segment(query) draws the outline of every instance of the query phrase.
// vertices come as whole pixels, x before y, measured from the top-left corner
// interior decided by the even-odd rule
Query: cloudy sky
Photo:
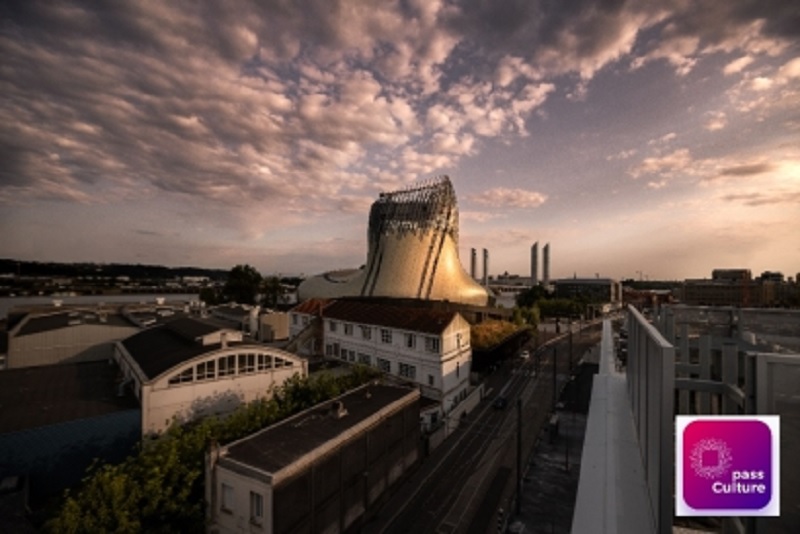
[[[713,267],[745,267],[794,275],[800,271],[800,3],[786,0],[558,1],[538,0],[270,1],[2,2],[0,21],[0,257],[48,261],[136,262],[226,268],[248,262],[264,273],[313,273],[365,262],[367,213],[377,194],[444,173],[452,178],[460,204],[462,264],[468,263],[470,247],[490,249],[492,273],[528,273],[531,243],[552,244],[552,275],[676,278],[709,276]]]

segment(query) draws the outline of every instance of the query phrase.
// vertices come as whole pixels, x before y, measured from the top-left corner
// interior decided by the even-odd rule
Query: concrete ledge
[[[640,533],[656,533],[655,523],[647,495],[647,488],[642,461],[630,407],[628,401],[625,375],[617,371],[615,366],[611,328],[609,321],[604,321],[599,372],[594,378],[592,394],[581,463],[581,470],[572,527],[572,534],[617,533],[635,532]]]

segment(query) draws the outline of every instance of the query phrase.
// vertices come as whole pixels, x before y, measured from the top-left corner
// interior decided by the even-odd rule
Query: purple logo
[[[676,463],[677,515],[690,515],[733,515],[774,515],[773,505],[777,505],[777,417],[768,415],[767,419],[774,419],[775,433],[771,421],[764,421],[758,417],[681,417],[677,419],[678,443],[676,450]]]

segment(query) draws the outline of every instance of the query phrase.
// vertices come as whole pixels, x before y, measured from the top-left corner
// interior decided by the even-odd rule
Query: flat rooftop
[[[368,384],[337,398],[320,404],[275,425],[271,426],[228,446],[224,457],[256,468],[265,472],[274,474],[344,433],[353,427],[375,415],[388,406],[408,396],[408,402],[412,402],[420,395],[416,389],[380,384]],[[340,400],[348,414],[338,419],[332,416],[332,404]]]
[[[0,371],[0,433],[12,432],[139,408],[138,400],[130,393],[118,398],[116,383],[119,369],[116,365],[103,361],[33,367]]]

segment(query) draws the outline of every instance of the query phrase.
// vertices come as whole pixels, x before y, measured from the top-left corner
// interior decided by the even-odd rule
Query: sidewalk
[[[508,524],[512,526],[518,521],[524,525],[526,533],[570,533],[572,519],[580,472],[580,463],[587,418],[585,414],[558,410],[558,433],[551,442],[547,426],[543,429],[523,480],[523,494],[521,514],[517,516],[512,508]]]

